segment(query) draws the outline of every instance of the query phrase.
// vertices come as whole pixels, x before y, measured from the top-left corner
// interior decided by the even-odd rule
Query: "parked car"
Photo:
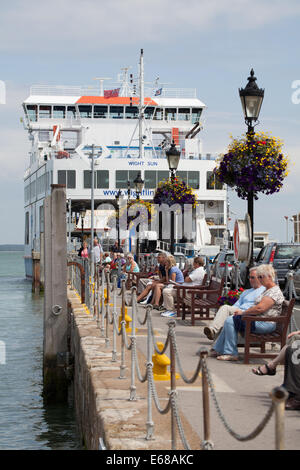
[[[284,286],[286,279],[286,275],[289,269],[289,265],[296,256],[300,256],[300,244],[286,243],[277,243],[273,242],[264,246],[261,250],[256,259],[256,265],[272,263],[277,275],[278,282],[280,286]]]
[[[242,287],[244,288],[248,285],[249,288],[247,276],[248,276],[248,268],[247,270],[248,265],[246,261],[238,261],[238,262],[234,264],[230,272],[230,284],[232,289],[237,288],[236,283],[236,266],[239,268],[239,272],[238,287]],[[254,264],[256,264],[256,259],[261,250],[260,248],[254,248],[253,251],[253,256]]]
[[[296,256],[292,261],[289,266],[289,270],[293,271],[293,278],[296,295],[296,296],[300,296],[300,256]],[[287,274],[286,276],[286,282],[287,280]]]
[[[219,278],[223,277],[225,273],[225,266],[226,260],[228,263],[228,270],[229,276],[231,270],[233,266],[234,258],[234,252],[230,250],[222,250],[216,255],[210,268],[210,272],[211,276]]]

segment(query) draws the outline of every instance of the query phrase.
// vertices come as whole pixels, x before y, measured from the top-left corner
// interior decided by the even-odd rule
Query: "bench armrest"
[[[242,316],[242,320],[245,320],[246,322],[253,321],[273,322],[284,322],[288,319],[287,318],[286,316],[268,317],[264,317],[256,315],[251,315],[253,316],[248,315],[246,316]]]

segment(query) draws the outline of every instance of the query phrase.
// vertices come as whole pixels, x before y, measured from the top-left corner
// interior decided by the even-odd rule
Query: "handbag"
[[[233,318],[234,326],[236,331],[238,332],[243,336],[244,336],[246,323],[243,319],[242,321],[242,316],[240,315],[234,315]],[[252,321],[250,325],[250,332],[253,333],[255,332],[255,321]]]

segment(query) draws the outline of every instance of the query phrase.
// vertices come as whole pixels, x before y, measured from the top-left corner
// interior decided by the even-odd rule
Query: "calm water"
[[[79,449],[80,445],[75,422],[74,411],[71,405],[61,406],[44,406],[42,396],[43,314],[43,297],[32,294],[31,289],[31,282],[24,279],[24,264],[22,252],[0,252],[0,351],[5,342],[6,359],[5,363],[0,353],[0,450],[9,449],[45,450],[58,449]]]

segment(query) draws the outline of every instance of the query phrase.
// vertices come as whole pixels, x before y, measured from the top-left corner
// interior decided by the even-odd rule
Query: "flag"
[[[162,93],[162,88],[161,88],[157,90],[156,91],[154,96],[160,96]]]
[[[116,88],[118,89],[108,90],[104,90],[104,97],[107,98],[118,97],[119,95],[120,88]]]

